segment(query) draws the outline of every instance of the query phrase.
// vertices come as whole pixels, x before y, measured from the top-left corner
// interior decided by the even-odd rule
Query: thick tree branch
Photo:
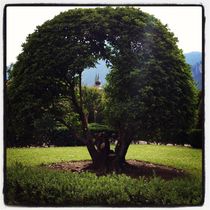
[[[94,148],[94,143],[92,142],[92,138],[89,130],[85,115],[83,109],[82,93],[81,82],[81,76],[80,74],[79,83],[79,91],[80,99],[79,103],[75,93],[75,87],[76,85],[74,79],[73,79],[70,81],[69,82],[70,92],[69,90],[69,95],[71,99],[72,104],[75,110],[75,112],[79,114],[79,117],[81,122],[83,134],[83,137],[79,137],[82,138],[83,142],[85,142],[91,157],[94,163],[96,161],[98,157],[98,153],[95,147]]]

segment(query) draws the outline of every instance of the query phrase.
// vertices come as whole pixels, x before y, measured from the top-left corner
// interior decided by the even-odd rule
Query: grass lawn
[[[42,168],[40,165],[50,163],[74,160],[89,160],[90,157],[85,147],[62,147],[40,148],[9,148],[6,152],[6,161],[7,173],[5,185],[5,202],[10,205],[35,206],[93,206],[97,205],[108,206],[172,206],[200,205],[203,199],[202,192],[202,151],[198,149],[194,149],[190,148],[152,145],[130,145],[126,159],[131,159],[142,160],[174,167],[187,171],[189,175],[183,178],[178,178],[168,181],[155,176],[149,180],[142,177],[138,179],[133,179],[124,175],[118,175],[114,174],[106,176],[97,177],[96,175],[89,173],[85,173],[77,174],[69,172],[54,171]]]

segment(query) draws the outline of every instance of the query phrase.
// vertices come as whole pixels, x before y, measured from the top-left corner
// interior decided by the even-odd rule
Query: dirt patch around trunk
[[[170,180],[174,178],[186,176],[186,172],[182,170],[166,166],[143,161],[135,160],[127,160],[123,167],[122,171],[118,174],[125,174],[133,178],[138,178],[143,176],[147,178],[153,177],[155,175],[160,177],[166,180]],[[91,161],[87,160],[83,161],[74,161],[55,163],[50,164],[44,166],[50,169],[68,171],[76,173],[86,172],[90,172],[94,173],[98,176],[109,174],[103,170],[97,169],[94,168]]]

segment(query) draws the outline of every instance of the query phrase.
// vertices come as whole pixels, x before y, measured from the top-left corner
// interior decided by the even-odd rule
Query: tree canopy
[[[82,72],[86,67],[94,67],[98,59],[104,59],[111,68],[111,72],[108,76],[108,83],[106,89],[106,96],[107,111],[110,124],[119,131],[118,143],[115,151],[113,163],[121,163],[125,156],[129,145],[134,136],[140,134],[147,138],[172,138],[177,131],[186,130],[193,126],[195,116],[196,92],[189,67],[185,62],[182,51],[177,46],[177,39],[171,31],[153,16],[131,7],[107,7],[91,9],[76,9],[65,12],[37,27],[34,33],[30,34],[23,46],[23,51],[18,57],[18,61],[14,64],[8,89],[8,103],[13,117],[9,123],[20,125],[16,130],[17,136],[28,132],[29,137],[34,128],[34,122],[49,113],[53,116],[53,120],[65,124],[74,134],[78,138],[86,144],[89,152],[94,163],[107,163],[111,155],[108,140],[102,140],[99,147],[94,146],[94,141],[89,132],[85,112],[81,81]],[[81,130],[79,134],[72,120],[66,120],[64,111],[57,101],[68,100],[72,108],[71,113],[75,113],[80,122]]]

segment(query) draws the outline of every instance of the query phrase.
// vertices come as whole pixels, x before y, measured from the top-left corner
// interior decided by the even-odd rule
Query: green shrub
[[[174,134],[175,137],[172,142],[173,143],[180,145],[183,145],[188,143],[188,133],[185,131],[179,131],[175,136]]]
[[[95,123],[91,123],[87,126],[89,126],[89,129],[93,136],[94,137],[96,137],[100,132],[101,136],[102,136],[106,139],[110,139],[113,144],[114,142],[118,137],[117,134],[115,130],[106,125]]]
[[[133,179],[124,175],[119,175],[113,174],[98,177],[94,174],[90,173],[76,173],[57,171],[52,171],[42,168],[27,167],[19,164],[17,164],[7,169],[6,178],[6,184],[4,189],[5,201],[6,205],[27,206],[171,206],[202,205],[202,183],[197,179],[188,177],[183,179],[176,179],[169,181],[165,181],[158,177],[154,177],[150,179],[145,179],[144,177],[137,179]]]
[[[97,132],[107,132],[105,131],[110,132],[114,132],[114,129],[113,129],[106,125],[97,123],[89,123],[88,128],[89,126],[90,131]]]
[[[59,146],[78,146],[85,145],[81,142],[80,142],[73,138],[73,137],[70,131],[65,127],[61,127],[54,130],[53,140],[51,142],[52,145]]]
[[[195,148],[202,148],[203,142],[203,136],[202,129],[193,129],[189,132],[188,136],[188,140],[190,145]]]
[[[80,146],[84,145],[83,143],[78,141],[79,140],[74,139],[72,135],[69,130],[65,127],[59,127],[61,128],[57,128],[54,132],[53,140],[50,143],[56,146]],[[98,134],[99,133],[103,133],[104,137],[110,139],[114,136],[116,136],[115,133],[115,131],[106,125],[95,123],[90,123],[89,126],[90,131],[93,135],[94,136]]]

